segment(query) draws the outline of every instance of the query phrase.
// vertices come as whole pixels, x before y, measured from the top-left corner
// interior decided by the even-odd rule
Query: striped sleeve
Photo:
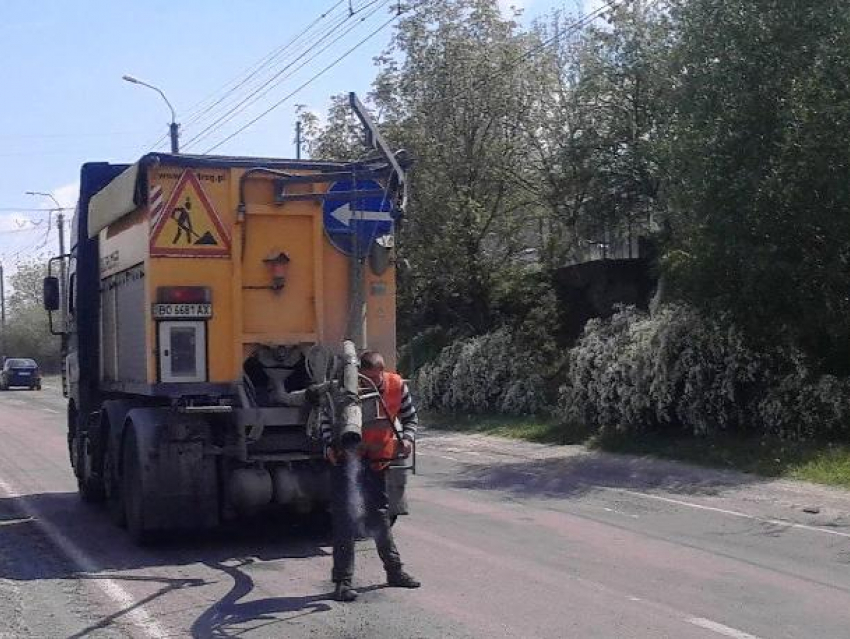
[[[333,426],[331,416],[326,406],[321,408],[320,415],[320,427],[322,439],[325,446],[329,446],[332,444],[333,434]]]
[[[415,440],[418,424],[418,418],[407,383],[403,381],[402,394],[402,400],[398,418],[402,425],[402,437],[412,442]]]

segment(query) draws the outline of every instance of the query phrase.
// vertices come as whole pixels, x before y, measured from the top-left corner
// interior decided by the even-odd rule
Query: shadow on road
[[[331,607],[327,602],[331,596],[331,592],[318,595],[295,597],[278,597],[239,602],[254,590],[254,580],[240,569],[254,562],[250,558],[235,566],[223,564],[206,564],[211,568],[228,574],[233,580],[233,585],[230,591],[201,615],[191,627],[191,636],[198,639],[232,637],[240,635],[248,628],[253,630],[321,612],[329,611]]]
[[[618,488],[643,491],[655,489],[682,495],[717,495],[727,489],[765,482],[762,478],[742,473],[694,467],[679,463],[645,457],[622,456],[613,454],[588,452],[554,459],[517,461],[492,464],[477,464],[467,466],[448,482],[451,486],[460,488],[507,491],[519,495],[533,497],[567,497],[581,495],[599,488]]]
[[[297,521],[280,517],[260,517],[229,524],[214,532],[174,534],[154,547],[135,547],[127,535],[112,524],[105,510],[82,503],[76,493],[46,493],[0,499],[0,579],[23,581],[48,580],[91,580],[108,579],[120,584],[147,582],[158,586],[132,605],[101,619],[75,636],[81,637],[119,622],[134,609],[161,598],[176,590],[206,586],[210,581],[194,578],[176,578],[144,573],[144,569],[202,564],[220,573],[213,582],[234,583],[229,592],[200,615],[192,626],[192,637],[230,637],[243,633],[246,626],[255,628],[329,610],[329,593],[297,597],[280,597],[242,601],[254,588],[254,580],[241,569],[253,564],[289,558],[309,558],[329,554],[321,547],[330,545],[330,531],[325,518]],[[39,527],[37,517],[49,520],[53,528],[90,558],[97,573],[84,573],[58,550],[51,539]]]

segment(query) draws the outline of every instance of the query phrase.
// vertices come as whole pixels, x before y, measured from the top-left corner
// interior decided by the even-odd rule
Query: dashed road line
[[[715,632],[721,635],[735,639],[760,639],[756,636],[739,630],[701,617],[693,617],[685,620],[691,624]]]
[[[604,511],[620,515],[629,517],[635,519],[639,519],[639,515],[626,513],[622,512],[618,510],[607,507],[603,507]]]
[[[520,574],[526,579],[530,578],[544,584],[562,586],[566,580],[580,585],[586,589],[595,591],[623,601],[628,601],[642,608],[648,608],[671,619],[703,628],[733,639],[762,639],[759,637],[705,618],[692,616],[686,611],[658,601],[642,598],[595,580],[583,577],[574,572],[562,573],[552,568],[538,566],[530,572],[527,567],[519,565],[515,558],[494,556],[481,549],[428,531],[420,527],[408,530],[407,534],[426,543],[431,543],[451,549],[455,555],[464,554],[492,565],[497,565],[506,570]]]
[[[417,450],[417,456],[422,457],[427,457],[438,458],[455,462],[460,462],[461,460],[452,456],[436,454],[419,452]]]
[[[850,533],[843,532],[779,519],[761,517],[737,511],[704,505],[642,492],[610,487],[599,487],[600,490],[635,496],[690,508],[706,511],[719,513],[735,517],[791,528],[832,535],[850,539]]]

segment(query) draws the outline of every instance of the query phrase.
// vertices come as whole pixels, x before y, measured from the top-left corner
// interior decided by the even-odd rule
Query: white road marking
[[[8,497],[22,498],[18,503],[21,510],[39,526],[55,545],[84,573],[100,574],[101,570],[91,558],[79,548],[53,524],[42,516],[37,508],[33,507],[25,498],[8,483],[0,477],[0,490]],[[138,605],[136,598],[112,578],[92,580],[115,605],[127,611],[122,615],[133,624],[143,635],[152,639],[164,639],[171,636],[143,607]]]
[[[28,523],[34,521],[32,517],[27,517],[23,518],[9,519],[0,520],[0,527],[25,523]]]
[[[704,618],[698,617],[692,617],[685,620],[691,624],[706,629],[710,630],[724,636],[734,639],[760,639],[756,636]]]
[[[600,487],[601,490],[636,496],[695,509],[719,513],[775,525],[832,535],[850,539],[850,533],[832,530],[820,527],[796,523],[784,520],[760,517],[737,511],[729,510],[685,501],[642,492],[610,487]]]
[[[55,414],[59,414],[61,412],[50,408],[45,408],[47,407],[43,408],[44,411]]]
[[[434,457],[455,462],[460,462],[460,460],[454,457],[443,455],[427,453],[417,451],[417,456],[426,457]]]

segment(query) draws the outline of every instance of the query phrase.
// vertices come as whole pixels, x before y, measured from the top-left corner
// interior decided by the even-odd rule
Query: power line
[[[204,152],[206,154],[217,148],[245,130],[280,106],[285,102],[339,63],[350,54],[376,35],[394,21],[395,21],[399,14],[392,17],[381,25],[367,36],[356,44],[335,60],[305,82],[289,94],[274,104],[269,108],[225,138]]]
[[[52,211],[48,217],[44,238],[39,246],[34,250],[40,250],[46,246],[49,240],[52,223]]]
[[[41,244],[41,240],[37,239],[34,241],[26,241],[23,243],[14,245],[6,249],[2,255],[2,260],[5,262],[19,263],[16,261],[23,255],[31,256],[33,252],[42,250],[44,245]]]
[[[386,27],[401,14],[401,9],[399,14],[389,19],[374,31],[297,88],[234,132],[203,152],[209,153],[236,136],[273,111],[328,71]],[[516,70],[520,64],[531,58],[537,53],[566,36],[576,32],[615,7],[619,0],[609,0],[605,4],[571,24],[567,29],[558,32],[553,36],[536,45],[515,59],[502,71],[501,75]],[[224,115],[190,139],[186,146],[197,142],[215,132],[218,124],[226,124],[242,110],[238,108],[261,90],[262,92],[257,99],[251,101],[245,108],[252,106],[272,89],[289,76],[283,78],[265,91],[262,90],[279,77],[296,61],[304,57],[316,45],[314,44],[297,58],[255,90]],[[341,38],[338,38],[295,70],[299,70]],[[384,0],[383,4],[367,16],[361,19],[360,23],[384,6],[394,0]],[[361,11],[379,0],[374,0],[356,11]],[[481,79],[484,82],[491,82],[493,75]],[[314,21],[301,35],[307,32],[318,20]],[[322,18],[339,5],[338,1]],[[469,90],[465,90],[450,98],[452,99]],[[355,27],[351,27],[344,35],[350,32]],[[299,37],[290,42],[298,41]],[[239,86],[246,84],[242,82]]]
[[[609,0],[607,2],[590,13],[581,17],[562,31],[558,31],[552,36],[532,47],[506,64],[500,71],[495,71],[485,77],[480,77],[468,88],[464,88],[451,95],[439,99],[443,102],[453,101],[462,95],[467,95],[479,89],[485,84],[492,83],[493,79],[517,71],[522,64],[547,47],[557,42],[565,36],[570,35],[585,27],[615,7],[620,2],[623,6],[631,0]]]
[[[306,36],[314,26],[333,12],[345,0],[338,1],[312,21],[308,26],[282,45],[281,45],[247,68],[217,90],[198,102],[190,108],[188,118],[183,126],[189,126],[203,118],[203,113],[208,112],[234,92],[240,88],[264,68],[268,66],[294,44]],[[212,104],[207,107],[202,106],[217,95],[221,91],[227,89],[225,93]],[[148,145],[151,149],[159,144],[168,137],[168,133],[157,139],[153,144]],[[228,89],[229,85],[237,83]],[[247,73],[247,77],[241,78]]]
[[[326,72],[396,19],[397,15],[392,17],[377,29],[296,89],[256,117],[213,146],[207,149],[204,153],[209,153],[228,141],[267,115]],[[557,33],[553,36],[533,47],[514,60],[506,71],[515,71],[519,64],[531,58],[538,52],[560,40],[561,38],[582,28],[613,8],[619,0],[610,0],[597,9],[576,21],[565,30]],[[493,79],[491,75],[486,78],[482,78],[482,82],[489,82]]]
[[[290,72],[286,73],[294,64],[306,56],[329,36],[334,33],[337,29],[329,29],[325,35],[265,82],[244,98],[226,113],[217,119],[188,141],[185,146],[192,145],[207,137],[232,120],[241,112],[257,103],[273,89],[317,58],[317,57],[342,40],[362,23],[389,4],[393,0],[373,0],[353,13],[352,16],[381,1],[379,5],[366,15],[339,34],[327,44],[319,49]],[[351,16],[347,16],[340,24],[344,24]]]
[[[558,41],[565,35],[569,35],[580,29],[600,17],[614,7],[620,0],[610,0],[603,5],[592,12],[582,17],[567,28],[564,32],[558,33],[537,45],[521,56],[517,61],[521,61],[529,58],[539,51]],[[624,5],[629,0],[623,0]]]
[[[237,96],[222,107],[228,110],[218,117],[188,141],[185,145],[191,145],[203,137],[210,131],[215,129],[220,123],[229,121],[231,115],[240,111],[242,106],[248,102],[253,103],[252,98],[262,91],[304,57],[310,53],[315,47],[323,42],[351,18],[346,14],[343,18],[317,35],[313,43],[290,60],[270,77],[250,88],[246,96]],[[289,76],[285,75],[283,79]]]
[[[536,45],[511,62],[507,71],[516,71],[519,65],[528,60],[540,51],[557,42],[563,37],[574,33],[583,28],[615,7],[620,0],[609,0],[605,4],[588,14],[583,16],[571,24],[563,31],[557,32],[551,37]],[[622,0],[623,5],[630,0]],[[486,80],[492,80],[492,77]]]
[[[137,135],[145,132],[141,131],[114,131],[112,132],[92,132],[70,133],[55,133],[33,134],[0,134],[0,139],[42,139],[65,138],[77,138],[100,137],[120,136]]]
[[[219,104],[231,94],[243,86],[260,72],[263,68],[268,66],[277,58],[293,45],[307,35],[312,28],[331,13],[335,9],[346,0],[338,0],[335,4],[317,18],[309,25],[287,43],[279,47],[262,59],[253,70],[249,69],[250,73],[243,79],[227,91],[208,107],[201,109],[196,109],[193,115],[191,115],[186,123],[188,125],[198,120],[204,113],[209,111]]]
[[[22,228],[14,229],[4,229],[0,230],[0,235],[4,235],[17,234],[34,231],[40,231],[42,228],[40,222],[39,224]]]

